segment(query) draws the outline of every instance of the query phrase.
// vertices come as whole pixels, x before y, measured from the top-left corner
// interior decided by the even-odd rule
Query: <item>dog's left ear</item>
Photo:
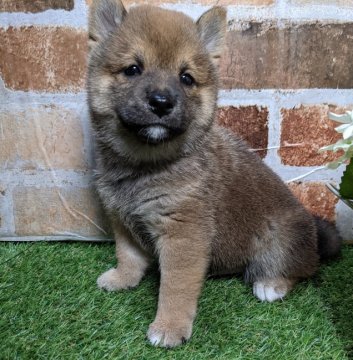
[[[226,31],[227,24],[226,17],[226,10],[222,7],[217,6],[212,8],[204,13],[198,20],[196,24],[203,43],[210,54],[213,62],[217,65],[219,61],[222,51]]]

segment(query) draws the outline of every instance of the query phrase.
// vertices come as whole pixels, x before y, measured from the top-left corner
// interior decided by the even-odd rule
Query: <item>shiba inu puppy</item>
[[[102,274],[97,281],[100,288],[112,291],[137,287],[153,257],[159,260],[161,279],[157,314],[146,335],[152,344],[168,347],[177,346],[190,338],[199,295],[206,275],[243,273],[245,281],[252,284],[254,295],[263,302],[282,299],[298,280],[311,276],[318,267],[321,253],[328,257],[339,253],[340,239],[333,227],[313,218],[294,197],[283,182],[239,139],[215,123],[217,92],[217,69],[226,30],[226,11],[221,7],[215,7],[206,12],[195,22],[184,14],[149,6],[132,7],[128,12],[119,0],[94,0],[90,10],[89,34],[90,44],[88,79],[88,99],[96,144],[97,188],[112,223],[116,241],[118,266]]]

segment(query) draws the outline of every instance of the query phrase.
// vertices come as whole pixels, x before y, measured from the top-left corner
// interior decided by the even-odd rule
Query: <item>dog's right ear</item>
[[[127,13],[121,1],[119,0],[93,0],[93,1],[90,7],[89,20],[89,46],[90,50],[98,43],[108,37],[117,27],[123,20],[123,19]]]

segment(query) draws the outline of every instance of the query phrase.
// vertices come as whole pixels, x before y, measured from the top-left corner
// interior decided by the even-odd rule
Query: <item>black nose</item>
[[[175,102],[171,95],[167,92],[157,91],[152,91],[148,99],[149,104],[150,108],[151,111],[161,118],[162,117],[171,113],[175,105]]]

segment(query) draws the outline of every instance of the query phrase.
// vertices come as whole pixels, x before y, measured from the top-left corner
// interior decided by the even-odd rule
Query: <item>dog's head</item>
[[[223,8],[215,7],[203,14],[196,23],[181,13],[148,6],[132,7],[128,13],[119,0],[95,0],[91,6],[89,27],[90,47],[88,83],[89,104],[94,128],[99,142],[103,143],[119,154],[133,161],[157,161],[161,159],[172,158],[191,150],[202,140],[212,124],[216,107],[217,91],[217,65],[219,60],[226,28],[226,14]]]

